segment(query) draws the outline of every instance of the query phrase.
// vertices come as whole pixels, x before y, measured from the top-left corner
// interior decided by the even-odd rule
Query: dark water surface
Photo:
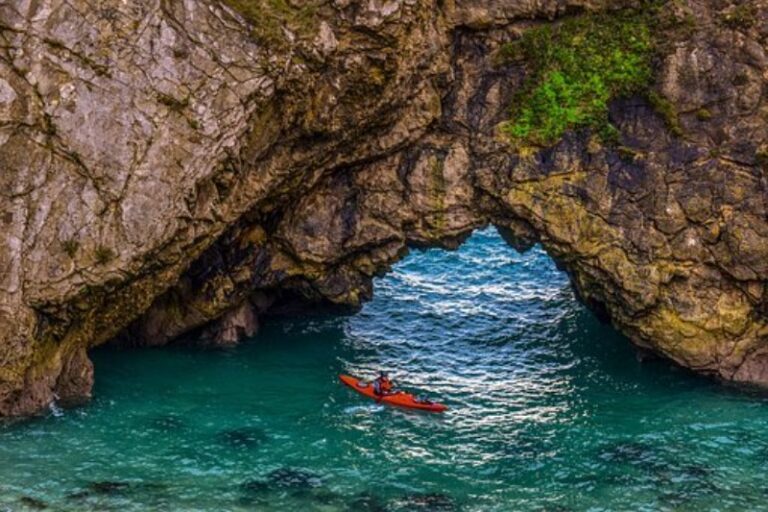
[[[319,317],[269,321],[257,338],[234,350],[209,352],[185,349],[95,352],[97,379],[94,402],[82,409],[54,412],[46,419],[0,426],[0,510],[186,510],[212,511],[229,510],[407,511],[418,510],[576,510],[756,510],[768,508],[768,400],[731,390],[662,363],[638,364],[627,341],[608,326],[600,325],[575,299],[564,276],[541,250],[522,255],[505,246],[493,229],[475,234],[458,252],[414,253],[376,284],[376,297],[359,315],[343,318]],[[441,416],[380,407],[338,384],[336,374],[372,375],[384,367],[406,388],[426,390],[452,408]]]

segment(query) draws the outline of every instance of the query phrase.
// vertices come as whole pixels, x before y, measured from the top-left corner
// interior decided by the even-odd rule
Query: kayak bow
[[[376,401],[383,404],[405,408],[421,410],[431,412],[443,412],[447,410],[447,406],[426,400],[419,400],[410,393],[399,391],[384,396],[376,395],[374,391],[372,383],[360,380],[354,377],[347,375],[339,375],[341,382],[363,395]]]

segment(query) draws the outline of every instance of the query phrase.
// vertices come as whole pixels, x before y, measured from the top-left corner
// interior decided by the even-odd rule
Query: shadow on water
[[[505,246],[493,229],[476,233],[459,251],[414,253],[376,283],[376,298],[352,317],[318,316],[268,319],[258,337],[234,349],[214,352],[185,348],[130,351],[99,349],[93,355],[97,370],[95,398],[88,406],[33,421],[0,426],[0,510],[68,509],[87,510],[315,510],[384,511],[439,510],[645,510],[752,509],[766,498],[760,478],[766,468],[768,413],[765,398],[723,387],[663,362],[639,363],[626,339],[577,304],[566,278],[539,248],[522,255]],[[339,372],[369,377],[386,368],[403,387],[430,395],[451,406],[445,415],[429,415],[381,407],[337,383]]]

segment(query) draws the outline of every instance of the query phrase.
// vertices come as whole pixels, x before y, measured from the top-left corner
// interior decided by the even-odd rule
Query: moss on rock
[[[645,92],[651,84],[654,47],[652,31],[653,9],[648,9],[593,13],[570,18],[557,25],[544,25],[527,30],[521,39],[501,48],[501,58],[508,60],[525,60],[527,68],[527,78],[512,107],[511,120],[502,127],[514,142],[545,146],[555,143],[568,129],[587,128],[595,130],[605,140],[614,139],[616,131],[608,119],[608,104],[614,98]]]
[[[283,44],[286,39],[282,29],[285,28],[299,35],[313,33],[316,27],[317,2],[313,1],[297,2],[297,6],[290,0],[222,0],[222,2],[238,12],[253,25],[252,35],[266,44]]]

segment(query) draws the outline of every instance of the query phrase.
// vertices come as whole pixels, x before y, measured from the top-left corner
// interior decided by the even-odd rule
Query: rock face
[[[763,1],[685,0],[662,7],[672,26],[658,60],[655,89],[675,110],[675,130],[657,106],[638,96],[612,102],[609,119],[620,131],[618,144],[601,144],[587,131],[568,132],[554,147],[517,149],[497,133],[526,75],[525,62],[499,63],[498,48],[532,26],[603,6],[591,0],[315,1],[308,22],[284,21],[268,34],[217,0],[145,1],[17,0],[0,4],[0,415],[35,414],[54,400],[70,402],[89,397],[93,374],[86,350],[109,340],[139,346],[164,344],[194,332],[205,344],[230,344],[257,331],[259,315],[313,302],[353,309],[372,296],[371,280],[415,246],[457,247],[475,228],[494,223],[516,249],[539,243],[567,270],[583,302],[609,317],[635,343],[693,369],[729,380],[768,385],[768,108],[766,104],[768,11]]]

